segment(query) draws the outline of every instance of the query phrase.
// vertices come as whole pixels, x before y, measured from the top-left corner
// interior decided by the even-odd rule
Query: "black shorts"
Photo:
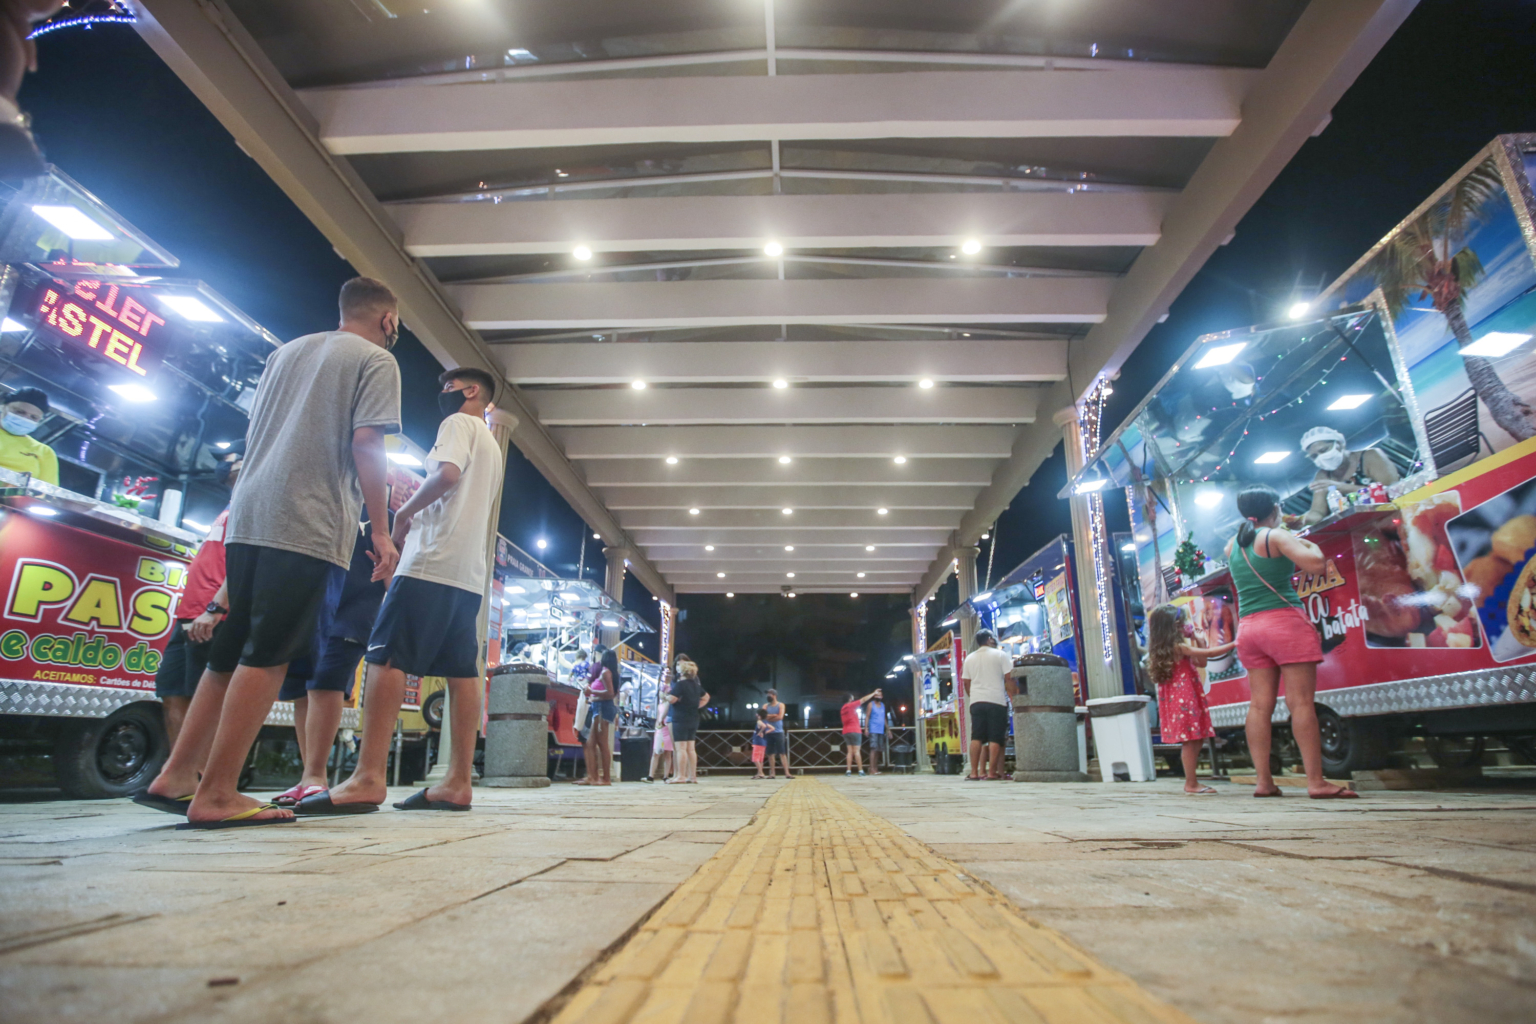
[[[299,658],[314,658],[315,636],[328,603],[333,608],[345,578],[345,568],[314,557],[278,549],[238,543],[226,545],[226,573],[230,612],[213,637],[207,662],[211,670],[229,674],[239,665],[264,668],[287,665]]]
[[[1008,709],[1004,705],[988,702],[978,702],[971,705],[971,741],[986,744],[1005,745],[1007,740],[1008,722]]]
[[[396,576],[390,585],[369,640],[365,660],[371,664],[387,664],[419,677],[476,678],[480,673],[478,665],[479,646],[476,625],[482,595],[464,589],[404,576]]]
[[[185,627],[191,620],[178,620],[166,645],[155,679],[156,696],[162,699],[169,697],[191,698],[207,665],[212,640],[204,643],[194,643],[186,636]],[[220,627],[215,626],[216,636]]]
[[[786,733],[775,731],[766,734],[766,747],[765,756],[787,756]]]
[[[686,722],[679,721],[674,717],[671,725],[673,742],[695,742],[700,721],[696,719]]]
[[[308,676],[291,672],[286,676],[278,700],[289,701],[299,699],[314,690],[341,692],[350,700],[358,665],[366,649],[364,643],[340,637],[330,637],[325,640],[318,665],[312,675]]]

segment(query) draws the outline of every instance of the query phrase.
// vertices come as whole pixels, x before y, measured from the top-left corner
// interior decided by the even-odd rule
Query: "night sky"
[[[1536,3],[1425,0],[1336,106],[1328,129],[1308,142],[1238,227],[1235,239],[1215,254],[1127,363],[1105,414],[1105,432],[1118,425],[1179,354],[1200,334],[1279,319],[1294,297],[1308,298],[1347,267],[1496,134],[1536,131]],[[181,275],[203,279],[278,336],[292,337],[334,326],[336,290],[354,271],[129,27],[103,26],[55,33],[39,41],[40,72],[28,78],[20,99],[50,160],[182,260]],[[678,646],[694,656],[711,691],[729,694],[736,684],[765,680],[770,653],[779,650],[800,664],[807,677],[829,687],[865,690],[877,684],[907,644],[905,598],[805,596],[797,598],[685,596]],[[574,575],[583,535],[588,539],[586,566],[602,567],[602,555],[578,517],[514,448],[509,461],[501,533],[533,552],[537,537],[549,540],[544,560],[562,574]],[[998,523],[994,580],[1070,525],[1066,504],[1055,497],[1066,481],[1060,446]],[[403,372],[405,433],[428,448],[436,432],[436,361],[408,335],[395,350]],[[625,604],[654,620],[653,599],[631,581]],[[928,620],[937,623],[954,603],[954,581],[943,587]],[[1124,502],[1107,500],[1111,529],[1125,529]]]

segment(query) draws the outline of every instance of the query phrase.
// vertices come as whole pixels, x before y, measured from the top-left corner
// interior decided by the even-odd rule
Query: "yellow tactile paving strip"
[[[828,786],[804,777],[779,789],[761,812],[672,896],[557,1014],[553,1024],[975,1024],[1004,1021],[1037,1024],[1193,1024],[1187,1016],[1151,999],[1129,979],[1100,965],[1051,930],[1037,926],[958,868]]]

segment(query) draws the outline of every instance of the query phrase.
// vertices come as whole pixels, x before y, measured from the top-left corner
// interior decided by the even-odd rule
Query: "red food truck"
[[[1198,637],[1214,644],[1233,638],[1239,608],[1222,554],[1240,519],[1232,499],[1247,485],[1266,483],[1280,492],[1287,524],[1320,546],[1328,561],[1324,572],[1299,575],[1295,585],[1325,650],[1317,691],[1326,770],[1333,775],[1384,766],[1395,744],[1407,736],[1422,736],[1429,753],[1443,766],[1474,766],[1493,736],[1519,756],[1536,762],[1536,333],[1535,136],[1505,136],[1490,144],[1291,322],[1205,336],[1195,342],[1069,486],[1086,489],[1122,488],[1129,506],[1141,597],[1148,608],[1168,600],[1187,605]],[[1246,672],[1234,653],[1204,668],[1214,724],[1239,741],[1249,697]]]

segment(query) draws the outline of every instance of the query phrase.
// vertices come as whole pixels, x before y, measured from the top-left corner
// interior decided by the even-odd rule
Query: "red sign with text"
[[[155,674],[173,623],[172,613],[186,578],[189,551],[161,551],[12,511],[0,509],[0,581],[7,587],[0,610],[0,678],[18,681],[103,686],[153,691]]]
[[[149,296],[147,289],[92,280],[78,280],[71,284],[52,280],[39,288],[33,310],[42,329],[60,338],[83,346],[132,374],[146,378],[159,364],[158,348],[166,321],[138,300]]]

